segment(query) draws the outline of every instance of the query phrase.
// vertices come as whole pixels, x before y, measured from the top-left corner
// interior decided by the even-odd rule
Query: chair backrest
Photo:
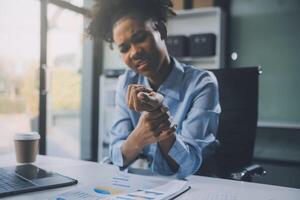
[[[222,111],[220,117],[217,138],[220,143],[220,145],[216,152],[217,176],[224,178],[230,178],[230,173],[237,171],[251,164],[252,160],[255,140],[258,115],[258,79],[260,72],[260,67],[244,67],[242,68],[236,68],[211,70],[215,75],[218,81],[219,85],[220,102]]]

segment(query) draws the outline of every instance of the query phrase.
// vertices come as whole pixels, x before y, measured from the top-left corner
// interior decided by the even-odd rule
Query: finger
[[[137,102],[137,98],[136,96],[139,91],[144,91],[144,87],[143,85],[131,84],[128,86],[127,99],[127,103],[129,108],[136,111],[139,110],[139,103]]]
[[[152,133],[151,136],[150,136],[146,138],[145,139],[145,143],[148,144],[152,144],[157,142],[158,141],[158,137],[154,137]]]
[[[158,101],[159,104],[163,104],[162,103],[164,99],[164,96],[161,94],[157,92],[150,92],[148,96],[149,96],[150,100],[154,100]]]
[[[148,126],[147,125],[148,131],[149,129],[152,133],[152,135],[157,135],[155,134],[159,132],[159,127],[161,123],[162,122],[156,121],[149,121],[147,122]]]
[[[135,103],[136,96],[135,92],[137,88],[139,88],[143,87],[143,86],[135,84],[131,84],[128,86],[127,95],[127,104],[130,109],[135,110],[136,106],[136,101]]]
[[[134,85],[128,85],[127,94],[127,104],[130,109],[132,109],[131,98],[130,99],[132,87]]]
[[[167,120],[161,121],[155,120],[157,121],[151,121],[147,120],[143,123],[145,124],[145,128],[151,132],[153,133],[151,134],[155,136],[159,135],[159,133],[163,130],[167,130],[171,127],[171,123]]]
[[[175,133],[172,131],[165,131],[161,133],[157,139],[159,141],[160,141],[164,140],[168,138],[173,134]]]
[[[162,121],[169,120],[171,118],[170,115],[169,115],[166,113],[160,112],[162,111],[158,111],[154,113],[150,112],[151,114],[149,115],[149,119],[151,120],[155,120]]]
[[[161,110],[155,110],[157,111],[147,112],[147,118],[151,120],[160,120],[165,118],[169,118],[170,116],[166,113],[159,111]]]
[[[143,85],[139,85],[138,84],[134,85],[134,89],[139,92],[143,92],[148,93],[154,92],[152,90]]]
[[[143,102],[138,98],[138,94],[142,92],[147,91],[147,88],[145,86],[141,85],[136,85],[138,86],[134,87],[133,92],[135,94],[132,95],[134,107],[136,111],[145,111],[143,110],[148,108],[148,105],[146,108],[144,104],[143,106]]]
[[[142,91],[143,92],[139,92],[137,95],[138,100],[140,101],[143,106],[144,104],[144,106],[147,112],[148,110],[149,112],[154,110],[160,106],[158,105],[155,107],[154,108],[152,104],[149,104],[150,99],[149,98],[146,92]]]
[[[143,90],[141,91],[148,93],[150,93],[154,91],[150,88],[148,88],[144,85],[138,84],[130,84],[134,86],[134,88],[142,88]]]
[[[167,131],[171,128],[170,127],[171,123],[168,121],[166,121],[166,122],[159,125],[157,129],[153,131],[153,135],[156,137],[158,137],[162,132]]]
[[[160,109],[162,112],[170,114],[169,109],[168,107],[162,104],[161,108]]]
[[[148,88],[144,86],[144,88],[143,92],[150,93],[154,91],[150,88]]]
[[[137,93],[135,89],[134,88],[131,96],[133,108],[135,111],[140,111],[138,110],[139,108],[139,102],[136,96]]]
[[[142,107],[143,111],[152,112],[158,109],[159,109],[159,104],[157,107],[153,107],[153,105],[149,104],[148,103],[143,96],[144,96],[144,92],[140,92],[139,94],[138,92],[138,98],[140,102],[140,104],[143,108]]]
[[[160,107],[162,104],[164,98],[161,94],[153,92],[148,93],[144,92],[142,92],[138,94],[138,98],[143,102],[151,106],[152,106],[153,110],[154,110]]]
[[[144,101],[144,102],[149,104],[153,106],[156,106],[157,104],[161,104],[163,100],[163,96],[160,94],[153,92],[142,92],[139,96],[140,99]]]
[[[171,127],[171,121],[167,118],[162,118],[160,119],[151,121],[151,123],[157,124],[158,129],[160,127],[167,127],[167,129]]]
[[[177,126],[178,125],[174,124],[172,125],[171,123],[171,128],[170,128],[166,131],[172,133],[176,132]]]
[[[149,101],[148,94],[147,96],[146,92],[139,92],[137,96],[139,99],[145,103],[147,103]]]
[[[158,116],[161,115],[157,113],[159,113],[168,115],[170,118],[171,114],[168,108],[168,107],[162,104],[160,108],[152,111],[148,111],[154,114],[153,116]]]
[[[165,121],[161,123],[159,127],[160,129],[160,131],[165,131],[171,129],[169,128],[173,128],[171,126],[171,122],[169,120],[165,120]]]
[[[157,118],[153,118],[151,115],[151,111],[149,114],[150,116],[147,116],[148,123],[150,123],[153,127],[157,127],[158,128],[153,131],[158,132],[162,130],[162,129],[166,129],[173,128],[173,130],[175,130],[177,129],[177,125],[174,122],[173,118],[167,114],[165,113],[161,115]]]

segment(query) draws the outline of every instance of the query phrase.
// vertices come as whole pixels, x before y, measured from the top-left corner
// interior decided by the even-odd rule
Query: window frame
[[[89,91],[88,95],[84,95],[81,93],[82,102],[81,109],[81,118],[80,143],[81,153],[80,158],[86,160],[97,161],[98,157],[98,123],[99,115],[98,111],[99,105],[99,77],[102,70],[101,61],[101,57],[95,55],[102,55],[102,44],[100,43],[95,44],[91,41],[84,43],[83,54],[90,53],[91,55],[91,61],[85,59],[84,55],[82,64],[86,67],[82,67],[82,87],[81,91]],[[47,140],[47,74],[47,39],[48,25],[47,14],[48,4],[56,5],[61,8],[66,9],[85,16],[84,23],[88,23],[88,18],[90,18],[90,11],[84,7],[79,7],[63,0],[40,0],[40,35],[41,33],[40,42],[40,77],[39,114],[39,132],[41,136],[40,143],[40,149],[39,154],[43,155],[47,154],[46,148]],[[90,2],[89,0],[84,0],[84,6],[88,6]]]

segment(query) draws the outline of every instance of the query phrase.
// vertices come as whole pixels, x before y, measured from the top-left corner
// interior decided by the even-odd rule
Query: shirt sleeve
[[[114,118],[115,118],[112,128],[110,130],[110,158],[113,163],[114,164],[122,168],[124,164],[121,149],[122,145],[127,138],[130,133],[133,129],[133,126],[131,121],[129,112],[125,100],[126,102],[125,96],[126,92],[125,81],[126,80],[124,75],[122,75],[119,79],[116,91],[116,105]]]
[[[217,82],[214,75],[207,73],[207,76],[199,83],[195,87],[195,94],[190,107],[186,117],[182,123],[176,131],[176,139],[168,154],[179,166],[177,173],[177,178],[184,178],[189,175],[194,174],[199,168],[203,160],[203,155],[205,151],[213,145],[209,145],[215,141],[220,111],[218,88]],[[167,163],[163,158],[159,148],[156,148],[156,152],[154,157],[153,166],[152,165],[154,171],[167,175],[172,174],[172,172]]]

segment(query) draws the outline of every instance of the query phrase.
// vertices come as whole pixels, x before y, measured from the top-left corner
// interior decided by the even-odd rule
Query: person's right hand
[[[171,123],[170,123],[168,111],[163,112],[160,108],[152,112],[143,112],[136,127],[129,135],[125,142],[122,146],[121,150],[124,161],[124,166],[128,166],[138,155],[141,152],[145,145],[156,143],[161,141],[165,141],[172,136],[175,131],[175,126],[170,128]]]
[[[171,127],[170,117],[167,111],[157,110],[156,111],[150,112],[143,112],[136,127],[130,136],[131,139],[136,142],[136,145],[141,147],[142,148],[146,145],[158,142],[167,138],[172,134],[174,133],[175,129],[175,127]]]

